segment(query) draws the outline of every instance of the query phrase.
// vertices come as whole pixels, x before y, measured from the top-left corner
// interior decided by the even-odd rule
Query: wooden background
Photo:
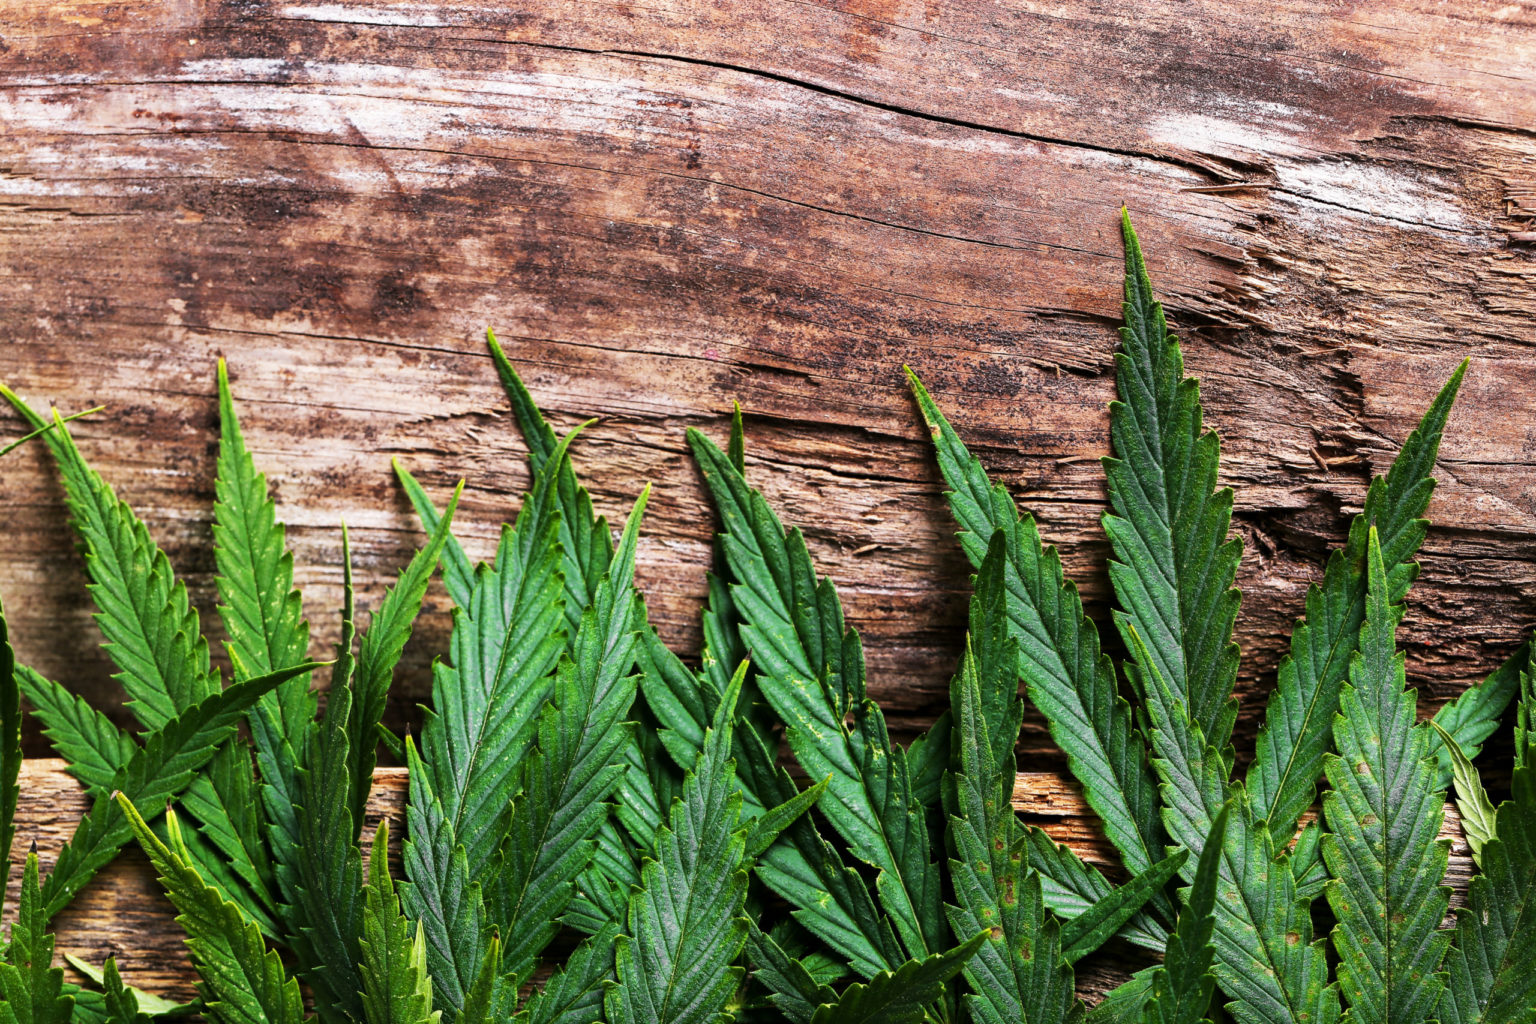
[[[916,367],[972,446],[1038,517],[1100,619],[1106,615],[1102,471],[1119,282],[1118,206],[1128,204],[1225,452],[1222,479],[1237,489],[1234,529],[1244,538],[1240,750],[1246,749],[1306,585],[1437,386],[1464,355],[1474,362],[1446,437],[1423,572],[1401,636],[1427,710],[1493,668],[1531,624],[1536,541],[1531,395],[1536,392],[1536,6],[1482,1],[1048,3],[919,0],[540,2],[0,1],[0,378],[35,402],[110,410],[77,426],[81,447],[163,544],[217,638],[209,529],[215,444],[214,359],[227,356],[247,435],[288,524],[319,654],[336,635],[340,520],[351,525],[366,606],[422,538],[388,467],[396,456],[439,495],[468,478],[457,529],[474,555],[488,553],[528,480],[482,341],[492,324],[558,428],[597,415],[575,452],[601,512],[619,517],[647,479],[657,483],[640,552],[640,580],[665,638],[693,654],[711,519],[682,440],[689,424],[723,435],[733,398],[747,409],[749,473],[806,536],[866,640],[873,692],[907,734],[935,714],[956,658],[968,583],[901,365]],[[110,708],[117,703],[50,468],[37,446],[5,459],[0,494],[0,583],[21,659]],[[155,934],[150,882],[130,864],[88,898],[106,931],[74,912],[61,942],[99,954]],[[446,597],[437,588],[397,681],[392,724],[410,724],[448,630]],[[1048,774],[1062,766],[1038,722],[1027,724],[1021,767]],[[44,818],[74,812],[43,763],[28,772]],[[166,983],[175,952],[150,952],[127,964],[130,979]],[[22,429],[0,411],[0,437]]]

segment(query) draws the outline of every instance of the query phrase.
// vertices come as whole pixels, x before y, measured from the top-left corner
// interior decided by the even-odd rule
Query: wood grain
[[[57,919],[58,955],[72,954],[98,966],[109,956],[116,956],[127,982],[179,1000],[196,994],[174,911],[161,892],[152,869],[137,847],[131,847],[93,881]],[[34,843],[44,872],[49,868],[90,802],[58,758],[28,759],[23,769],[15,855],[6,898],[7,921],[13,916],[23,859]],[[1073,786],[1054,773],[1019,773],[1012,801],[1026,822],[1040,826],[1056,840],[1117,876],[1116,853],[1103,837],[1095,818]],[[390,819],[392,851],[398,851],[406,794],[406,777],[403,768],[376,769],[363,835],[365,852],[381,819]],[[1124,980],[1129,971],[1151,962],[1144,952],[1117,941],[1078,967],[1079,989],[1090,1000]],[[1447,805],[1442,837],[1452,841],[1447,883],[1453,887],[1453,905],[1461,905],[1473,868],[1454,805]]]
[[[1117,207],[1129,205],[1223,448],[1222,481],[1237,489],[1233,529],[1243,539],[1239,758],[1245,755],[1306,587],[1438,385],[1465,355],[1474,361],[1443,447],[1431,531],[1401,636],[1426,713],[1496,666],[1536,618],[1536,442],[1528,409],[1536,381],[1536,10],[1523,3],[1412,0],[1138,3],[887,0],[577,2],[219,0],[0,2],[0,379],[36,402],[110,409],[77,429],[84,454],[147,520],[219,641],[210,539],[217,355],[227,356],[248,438],[289,527],[318,655],[337,638],[339,521],[350,524],[365,608],[422,539],[388,467],[396,456],[440,495],[469,480],[456,527],[474,556],[487,554],[527,484],[519,444],[482,345],[492,324],[559,429],[598,416],[574,450],[600,511],[615,518],[654,480],[638,574],[665,640],[693,657],[712,520],[682,440],[687,425],[722,434],[733,398],[747,409],[749,474],[806,537],[866,641],[873,692],[907,736],[941,709],[959,648],[968,585],[931,457],[899,368],[911,363],[994,474],[1036,515],[1101,622],[1107,618],[1102,473],[1118,293]],[[0,582],[20,658],[124,720],[46,454],[35,446],[7,457],[0,498]],[[436,588],[396,682],[390,724],[411,726],[450,627],[446,597]],[[1039,719],[1028,721],[1020,764],[1047,775],[1064,767]],[[0,436],[21,433],[20,420],[0,409]]]

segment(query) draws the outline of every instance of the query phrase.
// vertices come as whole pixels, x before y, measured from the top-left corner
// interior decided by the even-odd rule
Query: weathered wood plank
[[[148,862],[134,846],[98,877],[57,920],[59,956],[70,953],[99,966],[109,956],[118,956],[126,979],[146,989],[179,998],[192,996],[192,979],[172,908],[161,894]],[[17,824],[17,842],[7,899],[7,913],[13,915],[21,862],[34,843],[45,871],[89,804],[83,791],[58,759],[31,759],[24,764]],[[1056,840],[1115,875],[1118,865],[1113,848],[1103,839],[1095,818],[1072,785],[1053,773],[1019,773],[1012,801],[1027,823],[1039,825]],[[398,844],[406,794],[405,770],[383,767],[376,771],[364,829],[365,851],[381,818],[390,819],[392,843]],[[1118,944],[1084,964],[1080,972],[1080,990],[1094,998],[1124,978],[1130,965],[1139,966],[1146,958],[1140,951]],[[1453,886],[1453,903],[1460,905],[1473,869],[1454,806],[1448,804],[1442,836],[1453,841],[1447,883]]]
[[[82,448],[166,547],[217,643],[211,540],[215,357],[228,356],[249,439],[287,520],[319,654],[337,638],[339,520],[350,523],[366,607],[421,538],[387,465],[397,455],[439,493],[468,478],[457,528],[474,554],[487,554],[528,478],[480,337],[493,324],[557,426],[599,416],[575,450],[601,511],[620,516],[646,479],[657,481],[640,550],[639,580],[665,639],[691,656],[712,520],[682,445],[687,425],[721,431],[732,398],[748,409],[749,472],[807,538],[866,640],[873,692],[907,734],[942,708],[963,628],[967,575],[899,366],[917,367],[975,449],[1040,520],[1099,621],[1107,617],[1102,479],[1119,270],[1114,208],[1130,205],[1224,448],[1223,481],[1237,488],[1234,529],[1243,538],[1239,755],[1244,756],[1306,586],[1436,386],[1465,354],[1475,361],[1449,429],[1422,570],[1401,635],[1429,709],[1494,667],[1529,626],[1536,581],[1536,484],[1527,405],[1536,379],[1536,15],[1518,4],[1416,0],[1144,3],[1124,11],[1093,3],[911,0],[570,2],[218,0],[0,3],[0,380],[36,400],[111,409],[78,429]],[[0,584],[21,658],[123,719],[46,456],[37,448],[9,456],[0,490]],[[437,590],[397,679],[390,724],[411,725],[448,632],[447,602]],[[150,930],[113,912],[117,900],[149,900],[147,881],[125,867],[78,915],[136,939]],[[1040,787],[1062,764],[1038,720],[1028,722],[1020,754]],[[1053,826],[1091,852],[1092,823],[1073,810]],[[0,409],[0,436],[19,434],[20,422]]]
[[[1498,4],[1281,5],[1260,13],[1150,4],[1129,20],[1070,3],[1041,13],[988,4],[532,4],[240,3],[0,5],[4,307],[0,376],[35,399],[112,405],[109,416],[80,429],[86,451],[149,521],[205,609],[212,601],[209,537],[213,357],[228,354],[255,447],[288,519],[321,645],[335,638],[337,520],[353,525],[365,592],[373,596],[418,538],[384,460],[398,454],[439,487],[469,477],[461,530],[484,553],[525,480],[477,334],[493,322],[559,424],[602,416],[578,449],[604,512],[619,514],[646,478],[660,481],[640,571],[664,635],[691,650],[709,519],[681,450],[682,426],[714,422],[737,396],[751,415],[753,473],[810,539],[869,641],[874,690],[905,729],[930,717],[955,658],[965,576],[898,366],[918,366],[999,475],[1035,510],[1102,618],[1101,474],[1116,292],[1115,204],[1132,205],[1226,448],[1224,479],[1238,487],[1235,527],[1245,540],[1241,738],[1249,735],[1305,583],[1436,384],[1465,352],[1479,356],[1451,433],[1425,570],[1404,635],[1416,678],[1438,700],[1489,669],[1526,624],[1533,538],[1523,401],[1531,375],[1532,251],[1518,237],[1532,199],[1531,19]],[[107,705],[116,702],[89,626],[53,483],[35,451],[9,464],[0,566],[23,657]],[[439,599],[405,668],[392,719],[408,720],[448,624]],[[1030,750],[1050,756],[1042,730],[1030,727]]]

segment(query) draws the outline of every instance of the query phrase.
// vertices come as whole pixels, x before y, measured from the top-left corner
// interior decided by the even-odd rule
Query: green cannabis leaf
[[[1043,1024],[1076,1021],[1084,1012],[1075,995],[1072,971],[1064,959],[1060,926],[1044,907],[1037,874],[1030,869],[1024,848],[1028,841],[1010,806],[1015,766],[1012,748],[1022,720],[1022,705],[1016,698],[1016,643],[1010,638],[994,648],[1002,609],[997,597],[1005,569],[1005,534],[996,532],[982,565],[972,605],[972,634],[951,689],[958,768],[952,779],[957,802],[948,827],[954,855],[949,864],[956,904],[946,909],[955,934],[981,934],[977,953],[963,967],[970,991],[965,1001],[971,1016],[982,1024],[999,1024],[1022,1020]]]
[[[786,725],[786,738],[798,761],[813,778],[831,777],[820,808],[856,857],[876,868],[878,897],[909,955],[943,948],[947,937],[940,909],[940,875],[931,860],[925,808],[916,797],[905,751],[892,748],[879,707],[865,695],[862,647],[856,632],[844,628],[841,607],[831,582],[817,577],[799,530],[786,530],[761,495],[747,484],[728,456],[697,430],[687,435],[723,523],[722,545],[736,580],[731,596],[742,617],[741,636],[760,669],[756,684]]]
[[[1460,364],[1403,446],[1385,478],[1372,479],[1362,512],[1353,519],[1346,545],[1329,556],[1322,585],[1308,587],[1305,616],[1293,631],[1289,653],[1281,661],[1277,683],[1267,706],[1247,784],[1259,816],[1267,820],[1275,843],[1288,843],[1302,812],[1313,803],[1315,787],[1332,734],[1331,725],[1352,656],[1357,647],[1365,611],[1367,530],[1374,524],[1381,539],[1383,563],[1386,568],[1389,603],[1401,601],[1419,570],[1414,558],[1429,525],[1422,517],[1434,488],[1432,472],[1441,437],[1467,365]]]
[[[426,964],[424,934],[419,925],[414,927],[404,917],[388,866],[388,823],[383,821],[376,832],[369,863],[368,882],[363,891],[365,902],[359,939],[362,955],[361,968],[363,1017],[371,1024],[437,1024],[442,1012],[432,1010],[432,987]]]
[[[244,440],[223,361],[216,375],[220,430],[213,537],[232,683],[214,669],[196,611],[146,527],[86,463],[58,412],[48,421],[3,389],[57,462],[107,646],[143,734],[129,734],[61,684],[15,665],[0,612],[0,851],[12,846],[22,694],[95,803],[45,879],[29,857],[17,918],[0,963],[0,1016],[19,1024],[135,1024],[175,1009],[124,986],[114,959],[82,990],[54,968],[48,922],[131,837],[138,837],[178,910],[210,1017],[224,1024],[307,1022],[301,979],[322,1024],[859,1024],[1212,1024],[1305,1024],[1536,1023],[1536,683],[1531,644],[1422,725],[1393,638],[1424,536],[1435,458],[1466,364],[1450,376],[1305,599],[1245,778],[1233,775],[1239,542],[1230,536],[1234,496],[1219,484],[1219,449],[1124,210],[1124,298],[1107,474],[1112,618],[1127,655],[1117,668],[1041,531],[973,457],[916,375],[907,370],[975,577],[966,642],[944,713],[904,749],[868,692],[862,643],[804,542],[748,481],[743,411],[735,405],[723,449],[696,429],[686,435],[718,517],[700,622],[701,663],[688,665],[664,644],[634,579],[648,486],[615,536],[574,469],[570,449],[587,424],[557,437],[493,333],[486,345],[528,452],[529,492],[486,563],[476,565],[451,531],[461,489],[442,508],[401,464],[394,470],[428,537],[359,633],[345,527],[340,641],[323,706],[312,686],[308,622],[276,506]],[[1026,699],[1040,711],[1127,870],[1122,885],[1017,817],[1011,803]],[[392,678],[439,563],[454,622],[419,732],[399,739],[382,725]],[[1454,779],[1480,870],[1453,932],[1444,931],[1446,844],[1438,838],[1445,788]],[[1075,995],[1074,966],[1116,936],[1163,955],[1087,1012]],[[410,774],[397,879],[386,821],[361,845],[381,740]],[[1518,694],[1512,796],[1494,809],[1472,762]],[[1325,815],[1297,831],[1322,776]],[[1334,960],[1313,919],[1326,893]]]
[[[259,929],[241,911],[202,879],[188,857],[174,810],[167,813],[167,842],[160,841],[128,797],[118,794],[116,804],[157,871],[187,935],[186,941],[203,980],[200,987],[210,1013],[221,1024],[303,1024],[307,1021],[297,981],[287,974],[277,954],[266,948]]]
[[[1208,1022],[1215,977],[1211,972],[1214,950],[1211,941],[1214,929],[1219,862],[1230,809],[1229,805],[1223,807],[1212,822],[1211,839],[1202,851],[1188,895],[1166,947],[1163,965],[1151,973],[1143,1019],[1146,1024],[1198,1024]]]
[[[1007,559],[1006,585],[1009,632],[1018,644],[1020,672],[1033,703],[1046,717],[1053,739],[1067,755],[1069,766],[1083,787],[1085,799],[1102,820],[1106,834],[1133,872],[1149,869],[1164,841],[1143,737],[1133,728],[1129,704],[1118,695],[1112,663],[1100,650],[1097,629],[1084,612],[1075,585],[1064,576],[1056,549],[1043,546],[1033,516],[1020,514],[1005,489],[991,482],[979,461],[971,455],[916,375],[908,368],[909,382],[933,438],[950,508],[961,529],[957,537],[973,566],[979,567],[994,531],[1004,531]],[[1080,910],[1110,886],[1093,869],[1068,854],[1059,856],[1071,879],[1058,872],[1043,876],[1058,883],[1046,890],[1057,913]],[[1156,928],[1146,938],[1159,948],[1164,937]]]
[[[1457,796],[1456,800],[1461,819],[1461,825],[1475,864],[1481,868],[1482,847],[1494,836],[1496,811],[1471,760],[1453,736],[1436,721],[1431,720],[1429,724],[1440,737],[1442,748],[1450,757]]]
[[[630,899],[627,934],[616,938],[617,981],[609,986],[605,999],[609,1024],[726,1024],[732,1017],[724,1010],[741,979],[742,969],[731,966],[746,943],[746,924],[743,915],[747,884],[745,848],[747,830],[739,821],[741,799],[731,782],[735,767],[729,760],[735,706],[746,670],[745,662],[722,698],[694,770],[685,775],[682,795],[671,807],[668,823],[656,837],[656,858],[643,865],[641,883]]]
[[[1447,988],[1434,1011],[1444,1024],[1505,1024],[1536,1019],[1536,738],[1527,729],[1536,711],[1536,694],[1531,690],[1532,668],[1528,659],[1520,674],[1523,692],[1516,732],[1516,761],[1510,797],[1495,812],[1493,832],[1483,845],[1479,874],[1471,883],[1465,908],[1458,909],[1453,943],[1445,960]]]
[[[1227,539],[1233,500],[1231,488],[1216,490],[1219,441],[1214,431],[1203,429],[1198,383],[1183,376],[1183,360],[1177,340],[1169,334],[1160,302],[1156,302],[1135,231],[1122,208],[1126,269],[1120,351],[1116,353],[1116,383],[1121,400],[1111,403],[1111,430],[1116,456],[1104,459],[1111,511],[1102,520],[1116,557],[1110,564],[1110,576],[1122,609],[1115,618],[1122,631],[1130,624],[1138,630],[1165,681],[1184,703],[1190,718],[1213,747],[1224,747],[1237,711],[1231,693],[1238,666],[1238,647],[1230,640],[1240,599],[1234,583],[1241,551],[1240,541]]]
[[[1448,904],[1449,890],[1441,886],[1450,843],[1437,839],[1445,796],[1436,784],[1429,728],[1415,724],[1415,694],[1405,691],[1403,657],[1395,648],[1395,633],[1403,608],[1393,603],[1378,531],[1373,526],[1368,534],[1366,615],[1334,725],[1338,753],[1325,757],[1325,772],[1332,788],[1323,801],[1328,830],[1323,839],[1323,857],[1334,877],[1325,891],[1339,921],[1333,936],[1339,955],[1339,982],[1353,1019],[1371,1023],[1422,1021],[1432,1014],[1445,984],[1438,970],[1451,935],[1438,929]]]
[[[920,960],[911,960],[892,971],[882,971],[868,982],[852,984],[835,1003],[821,1005],[811,1019],[811,1024],[919,1024],[927,1018],[925,1008],[939,998],[946,982],[957,974],[985,938],[984,932],[956,947]]]
[[[5,962],[0,964],[0,1017],[7,1024],[68,1024],[74,999],[65,993],[62,968],[53,967],[54,937],[47,932],[48,914],[39,884],[38,860],[36,854],[28,854],[22,882],[19,907],[5,950]]]

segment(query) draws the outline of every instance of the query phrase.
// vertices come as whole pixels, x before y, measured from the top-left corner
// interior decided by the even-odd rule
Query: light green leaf
[[[30,852],[26,861],[16,919],[11,925],[4,963],[0,963],[0,1015],[9,1024],[68,1024],[74,1000],[64,992],[63,970],[53,966],[54,936],[46,931],[49,917],[39,884],[37,855]]]
[[[204,882],[188,861],[174,812],[167,812],[168,844],[156,837],[132,802],[120,793],[116,805],[161,877],[161,884],[180,914],[177,919],[187,934],[186,942],[201,978],[201,989],[210,1015],[221,1024],[303,1024],[307,1021],[298,983],[287,975],[277,954],[266,948],[256,924]]]
[[[153,993],[124,984],[118,974],[114,958],[109,957],[104,968],[97,968],[77,956],[66,953],[63,958],[74,969],[86,977],[98,987],[106,990],[110,978],[116,976],[117,982],[132,999],[135,1011],[149,1017],[173,1017],[189,1015],[198,1009],[198,1003],[178,1003]]]
[[[1465,908],[1458,909],[1454,940],[1445,962],[1449,984],[1435,1011],[1442,1024],[1530,1024],[1536,1020],[1536,767],[1527,756],[1520,756],[1513,774],[1510,799],[1501,804],[1495,815],[1493,836],[1482,847],[1482,871],[1471,883]],[[1521,718],[1527,722],[1536,705],[1527,683],[1521,709]]]
[[[1451,758],[1453,777],[1456,789],[1456,802],[1461,818],[1461,823],[1474,863],[1480,868],[1482,847],[1494,836],[1496,812],[1471,761],[1451,734],[1432,719],[1430,724],[1439,735],[1444,749]]]
[[[210,696],[150,735],[118,774],[113,787],[146,814],[156,817],[235,732],[240,720],[261,695],[295,675],[312,671],[320,663],[308,663],[240,682]],[[42,889],[45,919],[51,919],[132,837],[132,830],[115,803],[105,794],[100,794],[60,853]]]

